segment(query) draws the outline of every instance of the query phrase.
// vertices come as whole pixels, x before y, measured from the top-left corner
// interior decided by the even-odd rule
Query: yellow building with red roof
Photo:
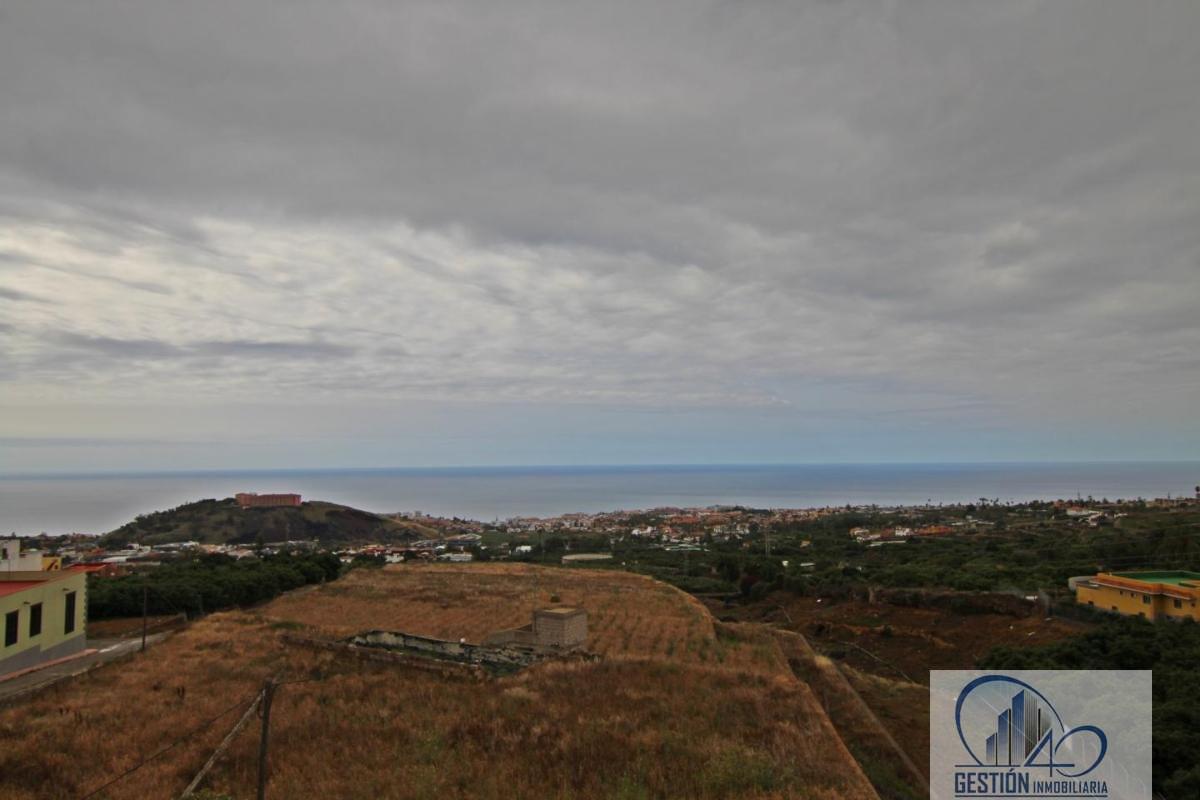
[[[1200,573],[1184,571],[1147,571],[1141,572],[1102,573],[1090,577],[1072,579],[1071,584],[1075,589],[1077,602],[1103,610],[1131,616],[1141,616],[1149,620],[1189,618],[1200,622]]]

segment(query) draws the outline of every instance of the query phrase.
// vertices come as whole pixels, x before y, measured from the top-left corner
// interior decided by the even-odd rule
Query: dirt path
[[[15,702],[61,681],[84,673],[136,652],[140,649],[141,641],[140,637],[120,639],[97,639],[88,643],[94,652],[26,673],[0,683],[0,703]],[[162,641],[168,635],[168,631],[147,636],[147,647]]]

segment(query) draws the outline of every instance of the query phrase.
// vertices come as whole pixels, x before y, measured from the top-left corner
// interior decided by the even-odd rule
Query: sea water
[[[1117,499],[1192,495],[1200,481],[1200,462],[1105,462],[1099,463],[876,464],[429,468],[339,470],[241,471],[0,476],[0,535],[108,531],[141,514],[204,498],[227,498],[238,492],[300,492],[307,499],[321,499],[379,512],[410,511],[483,520],[670,506],[744,505],[770,508],[876,504],[880,506],[972,502],[985,498],[999,502],[1085,497]]]

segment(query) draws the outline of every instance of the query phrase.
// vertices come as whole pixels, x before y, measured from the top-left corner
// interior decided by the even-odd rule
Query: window
[[[11,646],[16,644],[18,637],[19,615],[19,611],[7,612],[5,620],[5,637],[4,642],[6,647]]]
[[[1174,599],[1173,602],[1174,608],[1178,609],[1182,608],[1182,603],[1181,599]]]
[[[76,592],[68,592],[66,596],[64,624],[64,633],[69,634],[75,630],[76,624]]]
[[[42,616],[43,606],[41,602],[31,605],[29,624],[29,635],[31,638],[40,635],[42,628]]]
[[[1143,604],[1150,604],[1151,600],[1150,596],[1148,595],[1144,595],[1143,594],[1142,599]]]

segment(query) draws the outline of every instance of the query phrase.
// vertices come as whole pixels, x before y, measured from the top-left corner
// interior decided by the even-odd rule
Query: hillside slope
[[[284,680],[272,704],[268,797],[550,799],[592,800],[687,797],[699,800],[879,800],[806,683],[796,678],[770,639],[717,629],[703,607],[670,587],[627,573],[539,568],[520,565],[456,564],[357,570],[342,579],[280,598],[255,610],[212,614],[139,656],[0,712],[0,734],[15,744],[0,752],[0,798],[80,798],[189,730],[201,731],[103,791],[111,799],[178,796],[268,676]],[[510,676],[477,682],[290,645],[280,634],[338,635],[341,631],[391,627],[477,639],[493,627],[528,620],[531,608],[549,603],[555,595],[589,610],[590,646],[603,655],[602,661],[545,662]],[[259,727],[254,719],[218,761],[204,788],[236,798],[254,796]],[[63,769],[63,753],[71,753],[72,769]]]
[[[433,531],[417,524],[387,519],[372,513],[327,502],[311,501],[296,507],[261,508],[240,508],[231,497],[221,500],[207,499],[144,515],[101,537],[102,546],[115,547],[133,543],[150,545],[187,541],[215,544],[238,543],[253,544],[260,540],[267,543],[295,540],[317,539],[324,544],[359,542],[398,542],[434,535]]]

